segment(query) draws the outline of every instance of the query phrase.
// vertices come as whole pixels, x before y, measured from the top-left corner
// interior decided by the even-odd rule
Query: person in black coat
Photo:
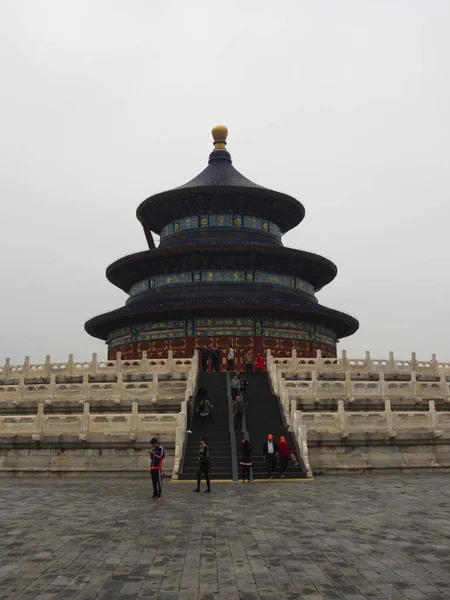
[[[244,439],[241,445],[241,459],[240,463],[242,467],[242,477],[244,484],[247,480],[247,484],[250,480],[250,471],[252,467],[252,449],[250,444],[248,440]]]
[[[221,357],[219,348],[215,345],[214,344],[211,348],[211,370],[213,371],[217,371],[217,373],[220,369],[220,359]]]
[[[210,354],[210,352],[206,344],[200,351],[200,355],[202,368],[202,371],[207,372],[208,370],[208,362]]]
[[[210,477],[209,479],[210,456],[209,447],[206,441],[206,438],[202,437],[200,440],[200,445],[199,452],[198,456],[199,466],[197,473],[197,486],[194,492],[200,492],[200,487],[202,473],[204,475],[207,485],[207,489],[203,491],[211,494]]]
[[[263,446],[263,453],[266,461],[268,476],[269,479],[273,479],[273,472],[275,471],[277,458],[278,447],[273,438],[273,434],[269,434],[267,440]]]

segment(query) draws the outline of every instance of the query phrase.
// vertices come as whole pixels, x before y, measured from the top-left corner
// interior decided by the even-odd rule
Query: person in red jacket
[[[278,452],[280,464],[280,478],[285,478],[285,472],[287,468],[289,458],[292,454],[292,450],[290,446],[286,441],[284,436],[281,436],[278,445]]]

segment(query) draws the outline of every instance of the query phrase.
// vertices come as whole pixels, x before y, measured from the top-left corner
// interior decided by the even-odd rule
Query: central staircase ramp
[[[190,426],[191,432],[188,437],[179,480],[195,480],[199,464],[198,457],[200,438],[205,437],[209,446],[211,459],[210,473],[211,481],[220,480],[233,481],[233,453],[235,456],[235,450],[232,446],[232,438],[230,432],[230,410],[227,373],[199,373],[198,390],[202,387],[207,391],[207,397],[213,406],[212,411],[212,423],[197,416],[196,409],[198,402],[195,397]]]
[[[278,398],[273,392],[268,378],[267,373],[247,373],[243,375],[248,380],[248,397],[245,415],[245,425],[252,447],[253,473],[253,479],[267,479],[267,471],[265,459],[263,453],[263,445],[269,433],[273,434],[275,443],[279,441],[280,436],[284,436],[298,459],[300,464],[296,467],[290,458],[284,479],[307,478],[307,473],[294,439],[289,431],[283,418]],[[280,475],[279,468],[279,460],[273,479],[278,479]]]

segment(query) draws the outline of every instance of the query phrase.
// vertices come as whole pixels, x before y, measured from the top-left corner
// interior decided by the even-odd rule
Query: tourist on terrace
[[[237,395],[233,403],[234,430],[236,434],[242,432],[242,426],[244,411],[244,406],[242,401],[239,395]]]
[[[153,488],[153,494],[152,499],[158,500],[162,499],[162,463],[165,456],[164,448],[160,445],[157,438],[152,438],[150,441],[152,448],[149,452],[151,459],[150,469]]]
[[[252,449],[250,444],[248,440],[244,439],[241,445],[241,459],[240,463],[242,467],[242,478],[244,483],[250,481],[250,471],[252,467]]]
[[[202,474],[204,475],[207,485],[207,489],[203,491],[211,494],[210,477],[209,479],[210,456],[209,446],[207,444],[206,438],[202,437],[200,440],[200,445],[198,459],[199,463],[199,467],[197,473],[197,486],[194,492],[200,492],[200,487]]]
[[[281,436],[278,445],[278,453],[280,464],[280,478],[285,478],[285,472],[287,469],[289,457],[293,456],[292,455],[292,450],[290,446],[286,441],[284,436]]]
[[[251,350],[249,349],[246,353],[244,359],[244,360],[246,367],[246,372],[250,374],[253,370],[253,355]]]
[[[240,385],[240,380],[237,374],[235,374],[230,383],[232,399],[234,400],[238,394],[239,393]]]
[[[230,343],[227,355],[227,370],[229,371],[233,371],[234,369],[234,365],[235,353],[234,349]]]
[[[263,453],[266,461],[268,477],[269,479],[273,479],[273,474],[276,468],[276,466],[278,447],[274,440],[272,434],[268,434],[267,440],[263,446]]]
[[[203,373],[208,371],[208,363],[210,352],[206,344],[202,349],[201,347],[200,353],[202,369]]]
[[[220,369],[220,352],[219,348],[215,345],[211,345],[211,371],[217,371],[217,373]]]
[[[262,354],[258,353],[255,357],[255,366],[257,371],[260,372],[264,371],[266,367],[266,360],[264,354]]]

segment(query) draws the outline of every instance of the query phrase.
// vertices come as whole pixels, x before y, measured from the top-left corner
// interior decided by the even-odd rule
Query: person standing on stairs
[[[240,378],[239,380],[237,373],[232,379],[230,383],[232,399],[234,400],[239,393],[240,385]]]
[[[233,404],[234,430],[236,434],[242,432],[242,426],[244,411],[244,406],[242,401],[239,395],[234,398]]]
[[[278,445],[278,452],[280,464],[280,478],[285,478],[285,473],[287,469],[289,457],[292,455],[292,450],[290,446],[286,441],[285,437],[281,435]]]
[[[234,370],[234,366],[235,352],[233,347],[230,343],[229,346],[227,356],[227,369],[228,371],[232,371]]]
[[[242,376],[241,375],[240,380],[239,394],[245,405],[247,404],[247,395],[248,381]]]
[[[274,441],[272,434],[268,434],[267,440],[263,446],[263,453],[266,461],[268,476],[269,479],[273,479],[273,474],[276,468],[276,464],[278,448],[277,444]]]
[[[252,467],[252,449],[250,444],[248,440],[244,439],[241,445],[241,459],[240,463],[242,467],[242,477],[244,484],[247,480],[247,484],[250,480],[250,471]]]
[[[211,492],[210,480],[209,476],[210,458],[210,454],[209,447],[207,443],[206,438],[202,437],[200,440],[200,445],[198,458],[199,462],[199,467],[197,473],[197,486],[194,492],[200,492],[200,487],[202,474],[204,475],[207,486],[207,489],[203,491],[210,494]]]
[[[152,499],[158,500],[162,499],[162,464],[165,454],[164,448],[158,442],[157,438],[152,438],[150,441],[152,448],[149,452],[151,459],[151,463],[150,468],[153,487],[153,494]]]

